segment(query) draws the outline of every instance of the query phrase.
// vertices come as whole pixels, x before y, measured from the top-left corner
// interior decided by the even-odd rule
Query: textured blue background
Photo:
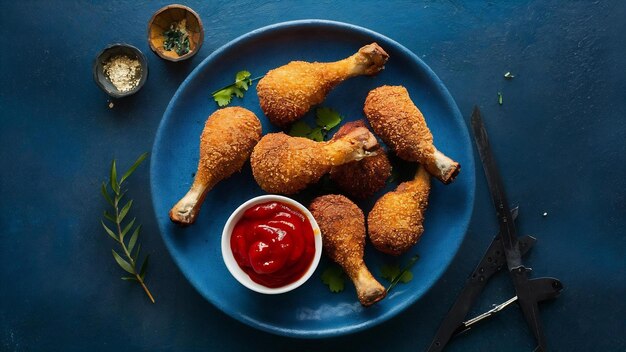
[[[394,39],[421,57],[441,77],[467,118],[474,103],[481,105],[512,203],[520,205],[519,231],[535,235],[540,240],[527,259],[537,275],[558,276],[567,287],[559,300],[542,305],[542,316],[551,349],[559,351],[616,351],[625,349],[626,245],[626,45],[626,1],[543,1],[479,2],[441,1],[411,2],[329,1],[301,2],[211,1],[187,3],[201,15],[205,25],[205,42],[199,54],[188,62],[173,64],[162,61],[149,51],[145,35],[148,18],[166,2],[149,2],[3,1],[0,6],[0,37],[4,46],[0,61],[0,163],[4,170],[0,179],[0,351],[61,350],[343,350],[423,350],[497,228],[482,171],[478,168],[475,211],[466,240],[448,272],[423,299],[394,319],[365,332],[326,340],[302,340],[279,337],[254,330],[224,315],[194,291],[171,260],[158,233],[151,207],[148,167],[144,164],[129,181],[139,219],[144,225],[143,246],[153,259],[147,280],[158,302],[152,306],[137,287],[119,280],[120,270],[110,257],[111,240],[102,231],[98,220],[105,205],[98,191],[112,157],[118,158],[123,169],[140,153],[151,149],[156,128],[169,99],[187,74],[212,51],[241,34],[272,23],[305,18],[321,18],[361,25]],[[102,47],[118,40],[136,45],[149,57],[150,79],[136,96],[115,102],[114,109],[107,108],[107,97],[91,80],[92,59]],[[470,333],[453,341],[449,351],[528,351],[535,345],[515,307]],[[475,312],[512,296],[512,288],[504,274],[491,282]],[[517,74],[511,82],[501,78],[506,70]],[[504,92],[504,106],[497,105],[497,91]]]

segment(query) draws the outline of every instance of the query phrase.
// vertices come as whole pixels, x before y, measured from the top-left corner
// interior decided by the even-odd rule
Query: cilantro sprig
[[[336,293],[342,292],[345,287],[345,282],[346,276],[343,270],[337,264],[332,264],[325,269],[322,274],[321,277],[322,282],[328,286],[331,292]]]
[[[320,107],[316,109],[316,116],[315,121],[316,127],[312,128],[310,125],[303,121],[298,121],[292,125],[288,133],[291,137],[304,137],[319,142],[323,141],[327,138],[329,131],[339,125],[344,118],[336,111],[330,108],[324,107]]]
[[[419,258],[419,254],[417,254],[410,258],[409,262],[401,269],[398,264],[391,265],[387,264],[381,268],[381,276],[387,280],[390,281],[390,285],[386,289],[387,293],[396,286],[399,282],[406,283],[410,282],[413,278],[413,274],[410,270]]]
[[[228,105],[231,101],[233,96],[237,96],[239,98],[243,98],[244,94],[249,88],[253,82],[263,77],[250,78],[252,73],[244,70],[236,73],[235,78],[235,82],[220,89],[213,92],[212,95],[213,98],[219,107],[224,107]]]

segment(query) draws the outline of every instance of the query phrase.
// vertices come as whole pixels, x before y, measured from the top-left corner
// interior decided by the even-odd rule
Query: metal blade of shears
[[[509,210],[502,180],[496,166],[495,159],[492,152],[485,127],[479,109],[475,106],[471,120],[472,128],[491,194],[496,210],[500,225],[500,230],[509,272],[512,278],[520,307],[527,322],[538,343],[537,351],[545,351],[547,347],[539,318],[537,301],[528,278],[528,273],[532,270],[523,266],[521,260],[521,254],[514,224]]]
[[[486,130],[478,107],[475,107],[472,114],[471,123],[477,147],[484,169],[489,188],[499,221],[500,227],[500,235],[502,239],[509,270],[510,271],[522,266],[521,259],[515,226],[511,215],[506,197],[502,180],[496,166],[495,159],[491,150]]]

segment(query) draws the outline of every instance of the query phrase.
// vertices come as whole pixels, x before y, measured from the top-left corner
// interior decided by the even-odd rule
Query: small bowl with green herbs
[[[148,41],[151,49],[160,57],[169,61],[181,61],[190,58],[198,52],[203,42],[204,32],[202,23],[198,14],[190,8],[186,6],[177,4],[172,4],[159,9],[151,18],[148,25]]]

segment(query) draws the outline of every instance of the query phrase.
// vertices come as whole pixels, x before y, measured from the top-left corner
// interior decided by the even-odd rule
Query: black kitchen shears
[[[556,278],[542,278],[530,279],[529,274],[531,270],[523,265],[521,258],[535,243],[536,239],[531,236],[517,237],[514,220],[517,216],[517,208],[510,210],[506,197],[502,180],[498,171],[479,109],[475,106],[471,120],[471,126],[486,176],[488,184],[499,222],[499,232],[494,238],[482,259],[468,280],[453,306],[441,324],[428,350],[429,352],[442,351],[450,339],[457,334],[468,330],[475,324],[496,314],[511,304],[517,302],[531,331],[535,337],[538,345],[534,351],[547,351],[547,346],[539,317],[538,302],[557,297],[563,288],[562,283]],[[467,321],[463,321],[469,310],[484,288],[487,281],[506,264],[517,295],[489,311]]]

